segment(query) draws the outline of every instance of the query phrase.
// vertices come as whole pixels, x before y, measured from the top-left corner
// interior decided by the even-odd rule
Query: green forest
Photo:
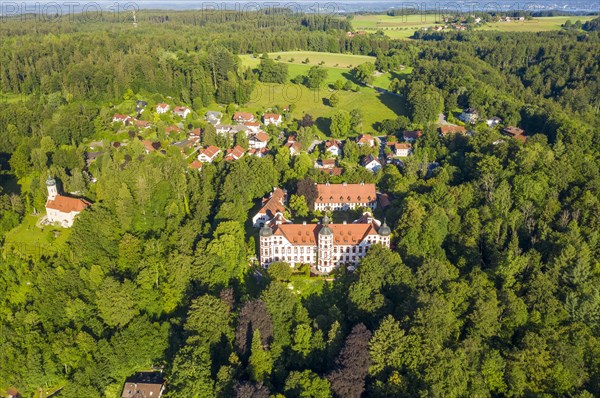
[[[126,378],[139,371],[160,368],[166,379],[165,397],[309,398],[410,397],[600,397],[600,62],[600,20],[551,32],[416,32],[412,40],[394,40],[377,33],[350,35],[352,18],[279,12],[138,12],[137,23],[107,15],[93,22],[78,19],[49,22],[19,17],[3,19],[0,29],[0,344],[0,395],[13,386],[26,398],[57,391],[60,398],[119,398]],[[307,267],[293,269],[283,262],[262,270],[256,263],[258,234],[250,220],[273,187],[285,188],[296,200],[289,210],[291,217],[313,218],[299,199],[308,185],[327,182],[372,182],[390,197],[391,205],[379,214],[392,229],[392,249],[374,246],[353,273],[342,267],[326,278],[310,276]],[[139,118],[156,125],[145,133],[157,150],[145,150],[134,129],[115,128],[114,113],[132,113],[137,100],[190,106],[193,110],[181,130],[202,129],[202,145],[249,147],[247,141],[224,141],[203,119],[205,111],[219,109],[228,116],[246,107],[257,84],[283,84],[290,78],[287,65],[263,53],[307,51],[374,56],[375,62],[348,67],[347,80],[327,86],[325,69],[315,65],[297,84],[331,93],[327,105],[337,110],[331,120],[316,120],[276,97],[272,106],[287,117],[283,127],[269,126],[269,155],[204,164],[200,172],[189,167],[191,158],[174,146],[165,129],[180,120],[146,111]],[[296,135],[304,152],[314,138],[344,138],[366,133],[397,140],[405,129],[424,131],[401,168],[388,163],[374,175],[357,164],[369,151],[350,144],[338,161],[345,173],[333,177],[312,166],[318,154],[291,155],[285,146],[288,135]],[[401,112],[370,127],[360,124],[368,109],[339,109],[335,92],[368,90],[376,73],[390,73],[389,96]],[[47,199],[46,181],[50,174],[60,182],[61,189],[93,202],[68,229],[35,225]],[[507,126],[520,126],[527,134],[526,142],[506,138],[484,122],[473,125],[469,135],[438,135],[438,114],[445,113],[450,123],[465,108],[473,108],[485,119],[499,116]],[[256,68],[245,67],[238,56],[251,54],[262,59]],[[89,153],[94,141],[104,142],[102,153],[90,162]]]

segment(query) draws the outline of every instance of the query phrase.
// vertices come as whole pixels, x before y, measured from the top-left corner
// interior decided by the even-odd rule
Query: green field
[[[436,15],[422,14],[424,15],[391,16],[385,15],[356,15],[352,21],[354,30],[362,30],[372,33],[381,29],[388,37],[395,39],[405,39],[411,37],[415,31],[425,27],[435,26],[436,20]]]
[[[42,255],[52,254],[58,252],[64,245],[71,231],[72,230],[51,226],[46,226],[43,228],[39,228],[35,225],[40,218],[39,216],[26,215],[21,224],[7,233],[4,248],[9,251],[14,251],[18,254],[27,257],[39,258]]]
[[[395,39],[406,39],[412,36],[415,31],[427,27],[435,26],[439,15],[429,14],[421,15],[394,16],[382,15],[356,15],[352,22],[354,30],[364,30],[370,33],[381,30],[389,37]],[[596,18],[592,16],[571,17],[563,16],[557,16],[555,17],[538,17],[531,20],[506,22],[496,22],[485,25],[478,29],[487,30],[496,30],[510,32],[533,32],[559,30],[562,24],[569,20],[572,22],[579,21],[584,22]]]
[[[281,55],[280,62],[288,63],[289,81],[300,75],[305,75],[311,67],[324,61],[323,67],[329,72],[326,81],[327,85],[318,90],[313,90],[301,85],[291,83],[281,84],[259,83],[253,93],[252,99],[243,109],[252,112],[260,111],[277,105],[281,107],[291,104],[295,105],[292,114],[294,118],[300,118],[306,113],[310,114],[317,122],[318,128],[324,133],[329,132],[329,118],[340,109],[349,111],[356,108],[363,110],[363,129],[367,132],[372,130],[375,123],[388,118],[395,118],[398,114],[402,114],[402,108],[398,97],[388,94],[378,92],[374,89],[362,85],[358,92],[344,90],[337,92],[341,103],[335,108],[329,106],[327,100],[334,92],[329,86],[339,79],[344,80],[352,80],[350,73],[350,67],[366,62],[374,62],[374,57],[346,54],[306,52],[269,53],[270,58],[274,59]],[[387,73],[376,77],[374,81],[375,86],[387,89],[392,76]],[[250,55],[241,55],[242,65],[256,67],[261,60]],[[305,58],[309,58],[310,62],[306,64],[301,63]],[[400,73],[406,74],[410,73],[410,67]],[[293,63],[288,62],[291,58],[295,58]],[[397,75],[402,79],[402,74]]]
[[[346,54],[320,52],[302,51],[290,51],[288,52],[279,52],[269,53],[269,57],[273,59],[281,57],[279,61],[291,64],[295,64],[313,66],[323,62],[322,66],[329,67],[350,68],[365,62],[375,62],[375,57],[362,55]],[[253,67],[257,66],[260,60],[252,56],[242,55],[243,64]],[[307,65],[302,62],[308,57],[309,61]]]
[[[499,22],[490,23],[480,28],[483,30],[496,30],[508,32],[535,32],[559,30],[564,23],[568,20],[572,22],[581,21],[582,23],[595,18],[596,17],[574,17],[558,16],[556,17],[541,17],[523,21]]]

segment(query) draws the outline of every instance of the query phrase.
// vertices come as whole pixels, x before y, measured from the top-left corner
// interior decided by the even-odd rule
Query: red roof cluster
[[[316,203],[367,203],[375,201],[377,197],[376,192],[375,184],[317,184],[317,196]]]

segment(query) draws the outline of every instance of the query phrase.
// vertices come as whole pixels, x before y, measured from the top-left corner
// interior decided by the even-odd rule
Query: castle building
[[[389,248],[391,231],[387,224],[374,219],[370,212],[365,212],[361,218],[350,224],[332,224],[326,215],[320,224],[291,224],[279,213],[260,229],[260,265],[266,269],[273,262],[285,262],[293,266],[308,264],[319,272],[328,273],[342,264],[350,265],[355,267],[366,254],[372,245],[379,244]]]
[[[59,195],[56,182],[53,178],[48,178],[46,182],[48,193],[47,201],[45,206],[46,210],[46,216],[49,223],[54,224],[56,223],[66,228],[70,228],[73,224],[75,217],[92,204],[82,199]]]
[[[317,192],[317,197],[314,204],[314,210],[327,211],[332,211],[341,210],[345,211],[361,207],[367,207],[375,210],[377,203],[377,197],[375,184],[349,184],[345,183],[341,184],[316,184]]]

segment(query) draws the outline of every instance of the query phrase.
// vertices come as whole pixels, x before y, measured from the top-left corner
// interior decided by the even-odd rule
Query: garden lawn
[[[42,230],[35,225],[40,218],[39,216],[26,215],[21,224],[8,232],[6,236],[5,249],[15,251],[22,256],[38,258],[42,255],[54,254],[60,250],[65,244],[72,230],[53,226],[45,226]],[[58,231],[56,238],[54,231]]]

